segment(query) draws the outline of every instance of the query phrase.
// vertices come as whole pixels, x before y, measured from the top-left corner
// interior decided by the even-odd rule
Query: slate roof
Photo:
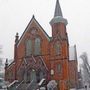
[[[59,0],[57,0],[56,3],[55,11],[54,16],[54,17],[59,16],[63,17],[62,12],[60,5]]]

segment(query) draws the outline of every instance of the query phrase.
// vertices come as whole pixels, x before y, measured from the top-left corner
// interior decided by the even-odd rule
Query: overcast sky
[[[16,32],[19,32],[20,37],[21,35],[25,29],[27,25],[31,19],[33,14],[35,15],[35,17],[40,24],[49,35],[50,37],[51,35],[51,27],[49,23],[50,21],[53,17],[55,8],[56,0],[0,0],[0,46],[2,46],[3,50],[2,48],[3,53],[2,53],[1,57],[6,58],[12,59],[13,58],[14,50],[14,41]],[[90,59],[90,0],[59,0],[62,9],[63,15],[63,17],[67,19],[68,21],[67,30],[69,38],[69,42],[70,46],[76,44],[77,48],[78,58],[82,52],[87,52]]]

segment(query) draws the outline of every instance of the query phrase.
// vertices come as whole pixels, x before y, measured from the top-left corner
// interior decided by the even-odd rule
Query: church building
[[[52,30],[52,37],[49,36],[42,27],[39,23],[35,18],[35,16],[33,16],[26,28],[21,37],[20,38],[17,32],[15,39],[14,52],[14,61],[10,64],[8,64],[8,60],[6,60],[5,67],[5,80],[10,82],[11,83],[17,81],[18,81],[17,87],[16,90],[70,90],[71,86],[73,88],[77,87],[78,83],[78,76],[77,61],[77,57],[76,46],[74,46],[70,47],[69,44],[66,26],[67,26],[68,22],[63,16],[59,1],[60,0],[57,0],[56,3],[55,9],[54,16],[51,20],[50,23]]]

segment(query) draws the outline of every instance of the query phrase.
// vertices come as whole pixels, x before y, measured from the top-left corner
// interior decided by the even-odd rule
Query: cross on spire
[[[59,0],[57,0],[56,3],[55,11],[54,16],[54,17],[59,16],[63,17],[62,12],[60,5]]]

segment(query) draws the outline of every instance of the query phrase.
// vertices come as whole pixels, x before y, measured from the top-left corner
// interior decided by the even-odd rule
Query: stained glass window
[[[44,79],[44,74],[41,70],[40,72],[40,81],[43,77]]]
[[[30,71],[28,71],[27,74],[27,82],[30,83]]]
[[[34,82],[38,81],[36,79],[36,72],[33,68],[31,72],[31,73],[30,77],[31,75],[31,82],[33,79]]]
[[[36,38],[35,41],[34,54],[36,55],[40,55],[41,51],[41,43],[40,38]]]
[[[61,73],[61,64],[58,64],[57,67],[57,72],[60,73]]]
[[[26,45],[26,56],[28,56],[32,54],[32,40],[28,39],[30,40],[27,40]]]

